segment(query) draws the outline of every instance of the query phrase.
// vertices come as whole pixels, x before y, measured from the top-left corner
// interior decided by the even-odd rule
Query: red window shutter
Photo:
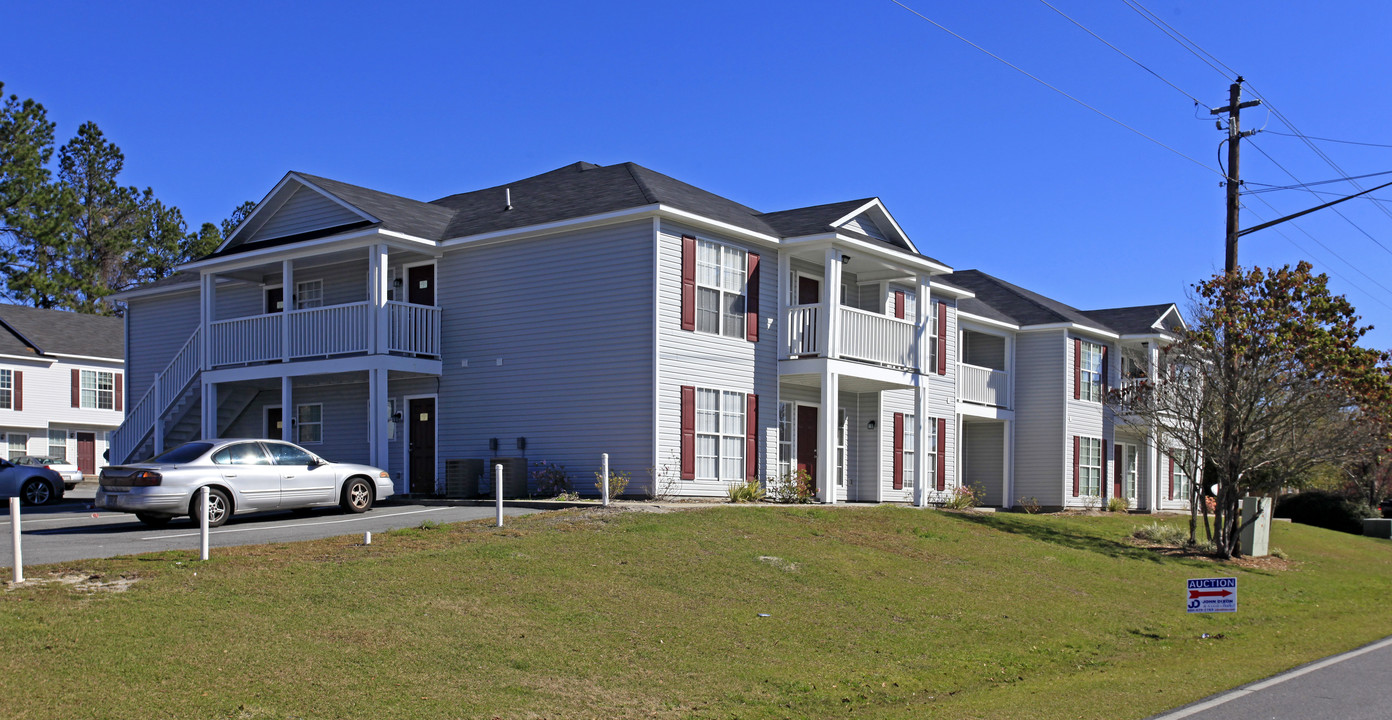
[[[123,378],[121,373],[115,373],[113,381],[114,391],[114,411],[123,411]]]
[[[894,317],[898,319],[905,319],[906,296],[905,292],[897,290],[894,293]]]
[[[1108,379],[1109,377],[1109,358],[1108,347],[1104,345],[1101,348],[1101,376],[1100,380],[1101,387],[1104,392],[1108,389],[1109,385]]]
[[[1075,337],[1073,342],[1074,368],[1073,384],[1074,388],[1073,399],[1077,400],[1081,399],[1081,340]]]
[[[71,407],[76,408],[80,408],[80,370],[76,369],[71,369]]]
[[[1072,496],[1077,498],[1080,494],[1080,436],[1073,436],[1072,440],[1073,446],[1072,471],[1073,475],[1072,488]]]
[[[946,375],[947,361],[947,309],[945,303],[937,302],[938,324],[937,351],[937,374],[942,375]]]
[[[746,480],[752,482],[758,480],[757,446],[758,424],[758,396],[752,393],[747,395],[746,422]]]
[[[750,252],[747,256],[747,273],[746,316],[747,322],[746,339],[751,342],[757,342],[759,338],[759,330],[760,260],[760,256],[756,253]]]
[[[943,491],[946,486],[945,478],[946,458],[946,418],[939,418],[937,421],[937,445],[936,490]]]
[[[23,375],[22,371],[13,371],[12,406],[15,411],[23,411]]]
[[[681,386],[680,393],[681,400],[680,415],[680,475],[682,480],[694,480],[695,473],[695,386]]]
[[[1173,501],[1175,492],[1174,458],[1170,455],[1168,458],[1168,499]]]
[[[1123,497],[1124,493],[1124,479],[1123,472],[1124,450],[1122,445],[1118,444],[1114,446],[1114,497]]]
[[[903,489],[904,439],[904,413],[893,413],[893,427],[892,442],[893,446],[892,465],[892,488],[898,490]]]
[[[696,300],[696,240],[694,236],[683,235],[681,239],[682,245],[681,272],[681,330],[695,330]]]

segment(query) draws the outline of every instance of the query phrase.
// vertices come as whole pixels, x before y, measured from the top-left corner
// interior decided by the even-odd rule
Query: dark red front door
[[[798,405],[797,410],[796,426],[797,442],[797,449],[796,468],[807,472],[812,479],[812,487],[816,489],[817,467],[817,454],[819,408],[812,406]]]
[[[435,306],[435,298],[434,283],[435,265],[416,265],[407,270],[407,302],[418,305]]]
[[[820,302],[820,279],[803,276],[798,276],[798,305],[816,304]]]
[[[434,494],[436,490],[435,478],[436,462],[436,441],[435,398],[413,398],[408,402],[409,464],[408,472],[410,492],[414,494]]]
[[[80,471],[85,475],[92,475],[96,474],[95,457],[95,433],[77,432],[77,464]]]

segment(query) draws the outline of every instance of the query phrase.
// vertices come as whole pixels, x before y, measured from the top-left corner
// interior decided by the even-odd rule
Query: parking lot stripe
[[[349,518],[316,522],[276,525],[275,529],[283,528],[302,527],[353,522],[371,519],[393,517],[433,512],[448,509],[447,507],[436,507],[426,509],[387,514],[359,515]],[[160,535],[140,538],[149,541],[199,536],[199,532]],[[267,530],[267,526],[211,530],[209,535],[252,531]]]

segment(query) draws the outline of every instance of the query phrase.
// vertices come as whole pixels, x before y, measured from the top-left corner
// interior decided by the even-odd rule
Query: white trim
[[[916,271],[925,271],[931,275],[949,274],[953,272],[952,268],[924,257],[911,255],[908,251],[897,248],[888,248],[853,237],[834,232],[818,234],[785,239],[782,244],[794,247],[798,250],[815,250],[834,245],[844,251],[850,249],[906,268],[906,275]]]
[[[1060,329],[1071,330],[1113,340],[1121,338],[1118,334],[1072,322],[1057,323],[1023,326],[1019,328],[1019,332],[1036,332]]]
[[[1016,325],[988,318],[965,311],[958,308],[957,313],[959,320],[959,324],[964,321],[1009,331],[1018,331],[1020,328]]]
[[[293,430],[294,443],[302,446],[311,445],[322,445],[324,441],[324,425],[323,402],[315,403],[296,403],[294,406],[294,413],[292,419],[294,426]],[[317,425],[319,429],[319,439],[311,442],[305,440],[300,437],[300,433],[303,427],[306,423],[301,422],[299,418],[299,409],[309,407],[319,407],[319,421],[307,424]]]
[[[262,438],[270,438],[269,433],[270,428],[267,419],[267,414],[272,410],[281,411],[283,417],[283,404],[277,404],[275,405],[267,405],[263,406],[261,414],[262,426]],[[282,435],[273,439],[278,439],[283,440],[284,428],[282,419]]]
[[[207,370],[203,371],[204,383],[222,383],[285,377],[293,377],[344,372],[365,371],[373,368],[435,376],[441,375],[442,361],[436,359],[416,358],[394,355],[366,355],[291,362]]]
[[[411,400],[428,398],[433,400],[434,416],[433,423],[435,438],[435,450],[432,471],[437,471],[439,467],[439,458],[440,454],[438,441],[440,430],[440,404],[437,393],[406,395],[401,396],[403,418],[400,439],[402,447],[402,465],[401,486],[396,492],[409,494],[411,477],[410,448],[410,430],[411,424],[409,416]]]
[[[51,353],[45,352],[44,355],[49,357],[58,358],[93,361],[117,363],[123,363],[122,358],[114,358],[95,356],[76,355],[60,353]],[[42,359],[40,358],[29,358],[32,359]]]
[[[438,257],[439,249],[437,243],[433,241],[379,228],[366,228],[357,230],[283,245],[252,249],[222,257],[215,257],[191,262],[177,267],[179,271],[211,270],[215,273],[224,273],[281,261],[322,256],[324,246],[341,246],[334,249],[346,251],[356,250],[384,242],[391,247],[408,251],[425,252]],[[127,293],[108,296],[117,299],[123,299]],[[396,242],[388,242],[383,239],[390,239]],[[425,248],[413,247],[422,244]]]
[[[295,172],[288,172],[255,207],[218,247],[214,252],[219,252],[226,248],[245,230],[250,231],[253,226],[260,228],[277,211],[282,208],[295,191],[288,191],[285,197],[274,203],[275,198],[285,191],[292,180],[300,186],[311,190],[369,222],[380,222],[382,221],[356,206],[350,204]],[[293,235],[298,233],[289,234],[265,239],[272,240]],[[258,223],[257,221],[264,213],[265,219]]]
[[[48,356],[21,356],[5,354],[0,354],[0,359],[10,359],[28,362],[34,362],[45,363],[51,366],[58,361],[52,357]],[[111,362],[121,362],[118,360],[109,360],[102,358],[100,360]],[[95,360],[100,358],[90,358]]]
[[[890,224],[892,229],[909,247],[915,253],[919,252],[916,246],[898,224],[878,197],[870,200],[851,213],[829,224],[838,228],[856,217],[873,209],[877,210]]]
[[[540,235],[552,234],[594,226],[659,216],[661,205],[652,204],[623,210],[551,222],[446,239],[437,244],[442,249],[451,249],[463,246],[477,246]]]
[[[940,294],[956,299],[971,298],[977,297],[975,293],[971,291],[941,283],[934,283],[930,282],[930,286],[935,295]]]
[[[825,277],[823,273],[818,273],[794,268],[792,271],[793,277],[793,284],[790,289],[790,294],[795,295],[799,292],[800,283],[800,279],[804,277],[816,279],[818,283],[818,300],[812,303],[805,305],[799,302],[794,302],[787,298],[784,298],[785,307],[794,307],[812,305],[817,305],[821,303],[821,291],[825,284]]]
[[[661,391],[662,387],[661,354],[662,323],[659,299],[662,279],[661,264],[662,242],[661,219],[653,215],[652,222],[652,317],[653,349],[650,358],[653,370],[652,403],[652,460],[650,466],[653,470],[650,480],[653,484],[650,493],[654,499],[658,498],[662,479],[658,470],[663,466],[661,455]],[[678,484],[681,480],[679,467],[677,467]],[[678,455],[680,455],[680,436],[678,442]]]
[[[431,258],[427,260],[400,264],[403,296],[393,300],[397,302],[408,302],[409,291],[408,282],[410,269],[426,265],[434,266],[431,281],[434,285],[432,292],[434,299],[431,307],[439,307],[439,298],[438,294],[440,274],[438,264],[438,258]]]

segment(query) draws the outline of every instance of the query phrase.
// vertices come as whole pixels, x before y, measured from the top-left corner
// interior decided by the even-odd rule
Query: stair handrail
[[[181,397],[184,391],[201,369],[201,327],[195,329],[189,338],[166,367],[156,375],[150,387],[130,409],[121,425],[110,435],[111,461],[115,463],[126,462],[129,455],[155,427],[159,419],[170,406]]]

